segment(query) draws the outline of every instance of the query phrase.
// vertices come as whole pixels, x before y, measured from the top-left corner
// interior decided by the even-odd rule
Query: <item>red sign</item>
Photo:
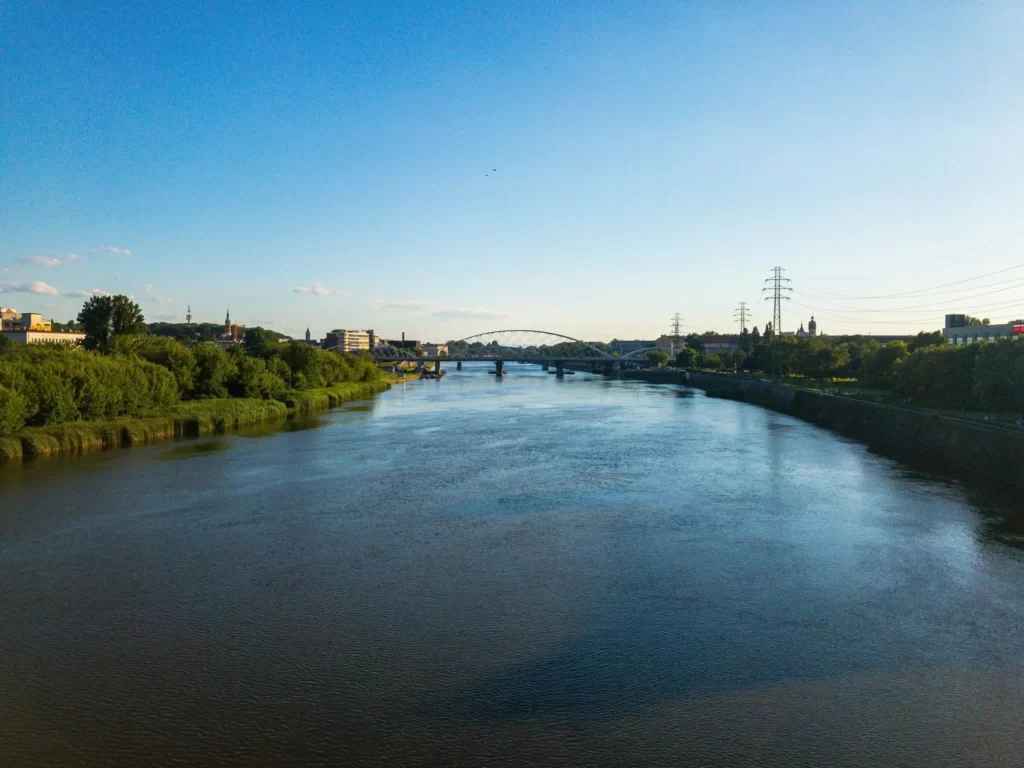
[[[1013,326],[1013,335],[1024,335],[1024,324],[1017,324]]]

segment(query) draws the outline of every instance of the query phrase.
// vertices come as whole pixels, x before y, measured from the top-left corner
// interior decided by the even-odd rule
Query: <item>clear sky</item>
[[[37,2],[0,3],[0,304],[68,320],[93,289],[134,295],[150,319],[182,319],[188,303],[199,321],[222,321],[228,304],[236,321],[296,334],[348,326],[438,341],[499,328],[538,328],[590,339],[657,336],[679,310],[689,331],[737,330],[732,313],[741,300],[755,309],[757,326],[771,317],[759,293],[770,266],[784,265],[795,289],[783,331],[814,314],[825,332],[908,332],[940,326],[944,312],[962,310],[1004,321],[1024,314],[1024,195],[1024,9],[1019,0],[1000,2],[688,2],[505,0],[411,2]],[[918,291],[896,300],[864,297]]]

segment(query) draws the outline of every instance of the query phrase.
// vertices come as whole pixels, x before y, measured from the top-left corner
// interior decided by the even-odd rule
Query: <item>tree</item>
[[[926,332],[922,331],[913,338],[908,345],[908,351],[912,353],[918,350],[933,346],[941,346],[945,345],[947,340],[941,331]]]
[[[758,345],[762,343],[761,335],[757,327],[755,325],[751,331],[750,338],[750,349],[752,350]]]
[[[738,371],[742,369],[745,365],[749,354],[741,348],[731,352],[728,357],[728,363],[734,370]]]
[[[746,353],[751,350],[751,334],[746,328],[742,328],[738,344],[740,350]]]
[[[908,356],[907,345],[901,341],[894,341],[870,351],[864,357],[860,367],[858,381],[865,386],[888,389],[894,385],[894,377],[896,364]]]
[[[277,344],[280,334],[258,326],[246,329],[243,344],[247,352],[264,357],[269,356]]]
[[[723,362],[720,356],[716,353],[712,353],[712,354],[704,356],[703,355],[698,358],[698,364],[700,367],[715,370],[722,368]]]
[[[664,349],[655,349],[647,353],[647,357],[652,366],[658,368],[662,367],[669,361],[669,355]]]
[[[698,334],[694,333],[691,333],[686,335],[685,339],[687,347],[692,349],[698,354],[703,352],[704,348],[703,342]]]
[[[124,295],[105,295],[92,297],[86,301],[78,315],[78,321],[86,335],[84,344],[87,349],[96,349],[107,354],[112,350],[114,340],[121,335],[142,333],[146,331],[144,317],[139,306]]]
[[[227,353],[214,343],[206,342],[194,346],[192,350],[196,364],[193,395],[199,397],[226,397],[226,385],[228,378],[234,374],[236,369]]]
[[[676,357],[676,365],[677,367],[686,369],[695,367],[697,358],[697,353],[692,349],[687,347],[680,350]]]
[[[972,327],[979,326],[985,326],[990,325],[990,319],[986,318],[982,319],[968,315],[967,314],[966,319],[967,325]]]
[[[763,343],[770,346],[774,339],[774,330],[772,322],[767,322],[765,328],[763,336]]]

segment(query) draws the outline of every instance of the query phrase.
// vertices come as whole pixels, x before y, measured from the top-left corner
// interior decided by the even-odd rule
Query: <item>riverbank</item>
[[[760,380],[718,374],[676,371],[636,371],[623,373],[623,378],[638,379],[655,383],[680,384],[702,389],[710,396],[739,400],[797,417],[861,441],[871,446],[910,460],[924,461],[948,473],[975,479],[981,477],[993,484],[1024,488],[1024,477],[1019,473],[1018,458],[1024,451],[1024,432],[985,424],[938,413],[822,393]]]
[[[141,445],[168,440],[231,432],[245,426],[282,420],[295,415],[329,409],[350,401],[388,390],[398,378],[386,377],[371,382],[344,382],[325,388],[288,392],[279,400],[232,398],[186,401],[139,418],[127,418],[98,422],[72,422],[44,427],[28,428],[16,435],[0,438],[0,464],[44,457],[62,456]]]

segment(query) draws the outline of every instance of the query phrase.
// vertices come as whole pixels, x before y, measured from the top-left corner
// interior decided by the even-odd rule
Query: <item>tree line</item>
[[[697,336],[676,356],[675,364],[680,367],[759,372],[782,376],[801,376],[822,380],[855,380],[860,387],[885,390],[937,407],[1000,412],[1024,412],[1024,343],[1009,339],[966,345],[948,345],[941,332],[920,332],[908,342],[894,341],[883,345],[869,337],[774,337],[769,324],[764,335],[756,329],[740,337],[740,349],[723,356],[705,353]],[[979,325],[985,321],[970,318]]]
[[[283,399],[288,391],[326,387],[343,382],[376,380],[382,373],[369,357],[325,351],[301,342],[281,342],[280,335],[263,328],[248,329],[243,344],[225,349],[208,342],[187,343],[170,337],[148,334],[140,308],[126,296],[91,297],[76,319],[86,336],[83,348],[60,345],[28,345],[0,342],[0,436],[12,434],[27,426],[39,426],[79,420],[101,420],[139,416],[184,400],[237,397],[242,398]]]

